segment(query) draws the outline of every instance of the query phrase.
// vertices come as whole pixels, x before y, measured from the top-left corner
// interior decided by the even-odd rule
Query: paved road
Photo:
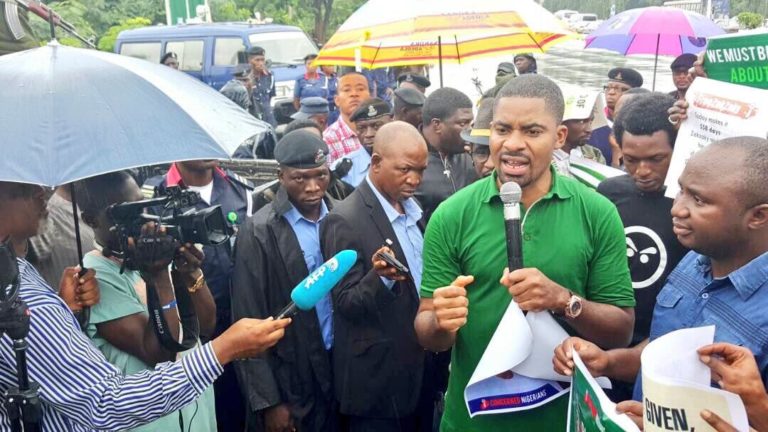
[[[651,89],[653,79],[654,55],[644,55],[625,57],[615,53],[602,50],[583,50],[584,41],[572,40],[556,46],[545,54],[536,54],[539,72],[557,80],[594,89],[601,89],[607,80],[607,72],[614,67],[629,67],[637,69],[643,76],[645,81],[644,87]],[[484,89],[492,88],[497,64],[502,61],[512,61],[512,55],[491,59],[485,59],[458,65],[444,65],[444,85],[457,88],[469,95],[473,100],[479,98],[479,92],[472,83],[473,78],[479,79]],[[674,58],[661,56],[658,62],[656,90],[668,92],[674,90],[669,66]],[[436,66],[429,72],[433,83],[432,89],[439,88],[439,74]]]

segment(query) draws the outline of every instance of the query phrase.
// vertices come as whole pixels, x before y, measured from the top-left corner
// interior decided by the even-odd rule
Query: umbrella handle
[[[75,314],[79,324],[82,331],[85,332],[90,319],[90,307],[85,307]],[[78,277],[82,277],[87,273],[88,269],[82,266],[82,257],[81,260],[81,269],[78,273]]]
[[[78,260],[80,268],[78,275],[78,277],[82,277],[86,274],[88,269],[83,265],[83,252],[81,236],[77,203],[75,187],[74,182],[70,184],[70,195],[74,220],[74,228],[76,239],[76,243],[78,255]],[[90,307],[84,307],[76,316],[82,331],[85,331],[90,318]]]

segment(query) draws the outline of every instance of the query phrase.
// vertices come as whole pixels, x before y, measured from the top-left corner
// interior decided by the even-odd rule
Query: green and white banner
[[[166,14],[167,25],[172,25],[188,23],[191,21],[194,22],[197,20],[197,14],[196,10],[198,6],[204,6],[208,7],[208,0],[165,0]]]

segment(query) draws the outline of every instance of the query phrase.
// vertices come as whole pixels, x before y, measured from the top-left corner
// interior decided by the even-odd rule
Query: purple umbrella
[[[586,38],[585,48],[597,48],[611,50],[623,55],[642,54],[656,54],[653,84],[655,90],[656,70],[659,55],[677,56],[687,52],[697,54],[705,49],[707,37],[725,33],[722,29],[709,19],[700,14],[670,7],[648,7],[628,10],[616,15],[605,22]]]

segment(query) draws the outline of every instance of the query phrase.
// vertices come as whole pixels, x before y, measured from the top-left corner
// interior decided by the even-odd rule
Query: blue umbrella
[[[165,66],[115,54],[63,46],[54,41],[46,46],[0,57],[0,140],[5,157],[0,160],[0,181],[56,186],[108,172],[149,165],[199,159],[227,159],[243,141],[267,130],[267,126],[210,87],[188,75]]]
[[[118,170],[185,160],[229,158],[241,143],[253,136],[267,131],[269,127],[211,88],[186,74],[165,66],[114,54],[63,46],[54,40],[46,46],[0,57],[0,141],[4,155],[0,160],[0,181],[56,186]],[[71,186],[76,238],[80,267],[84,270],[74,185]],[[86,308],[80,324],[87,324],[89,314]]]

